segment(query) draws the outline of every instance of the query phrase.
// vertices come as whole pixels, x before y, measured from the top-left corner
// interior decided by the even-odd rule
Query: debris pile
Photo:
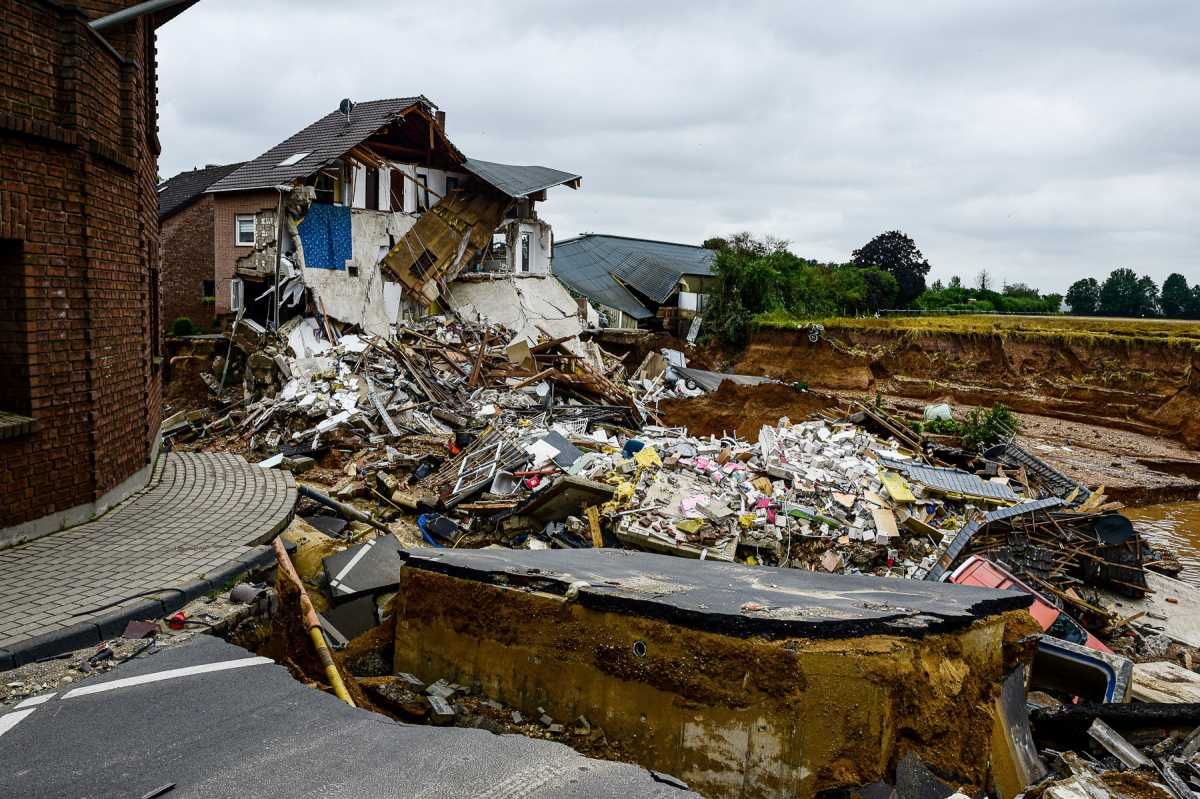
[[[299,514],[311,536],[295,560],[309,583],[325,634],[335,649],[346,649],[385,620],[399,577],[402,547],[573,549],[623,547],[697,559],[1006,588],[1034,595],[1031,612],[1044,631],[1026,684],[1031,696],[1056,713],[1085,701],[1175,703],[1200,701],[1200,629],[1176,609],[1200,609],[1200,591],[1151,570],[1167,560],[1150,549],[1101,489],[1089,492],[1010,441],[980,456],[935,443],[880,407],[820,399],[806,418],[779,418],[753,431],[667,424],[658,404],[671,402],[673,423],[686,408],[684,398],[756,391],[755,381],[690,368],[677,351],[650,353],[635,370],[592,343],[548,333],[526,339],[499,325],[443,316],[399,325],[390,339],[366,335],[322,317],[293,320],[275,336],[250,327],[213,366],[208,407],[180,411],[164,428],[175,446],[237,449],[259,459],[261,466],[303,472]],[[1184,732],[1134,739],[1152,766],[1131,766],[1082,745],[1080,734],[1060,740],[1036,732],[1048,773],[1029,795],[1095,794],[1094,778],[1119,795],[1124,785],[1190,799],[1178,786],[1200,778]],[[485,706],[474,687],[400,684],[384,660],[379,674],[359,680],[372,701],[410,719],[458,725],[478,716],[511,730],[534,727],[562,736],[563,723],[507,719],[508,709]],[[810,398],[801,388],[770,384],[771,394]],[[742,613],[761,611],[748,601]]]

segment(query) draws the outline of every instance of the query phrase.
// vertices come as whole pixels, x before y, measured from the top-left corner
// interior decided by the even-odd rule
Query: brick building
[[[241,163],[214,165],[181,173],[160,184],[158,191],[162,262],[161,274],[162,310],[161,319],[166,330],[170,330],[175,320],[185,317],[204,330],[213,330],[216,320],[216,285],[214,277],[214,262],[216,250],[215,197],[205,192],[209,186],[239,168]]]
[[[87,518],[143,485],[155,449],[160,421],[161,369],[159,294],[159,239],[156,190],[158,155],[155,46],[155,29],[195,1],[155,4],[160,10],[114,24],[109,18],[96,29],[89,23],[139,4],[129,0],[80,0],[75,4],[45,0],[0,0],[4,45],[0,50],[0,544],[30,538]]]

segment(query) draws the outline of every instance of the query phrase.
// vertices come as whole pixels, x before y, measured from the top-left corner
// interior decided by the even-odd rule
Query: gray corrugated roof
[[[879,455],[879,462],[888,468],[900,471],[909,479],[939,491],[983,497],[1004,501],[1016,501],[1020,499],[1009,486],[984,480],[976,475],[956,469],[926,466],[909,461],[901,461]]]
[[[187,206],[217,181],[223,178],[242,166],[244,162],[225,165],[217,165],[183,172],[160,184],[158,188],[159,216],[161,220]]]
[[[528,165],[509,165],[468,158],[463,165],[465,169],[513,198],[520,198],[548,188],[581,180],[581,176],[542,166]]]
[[[940,581],[977,532],[993,522],[1058,507],[1065,503],[1055,496],[998,509],[984,515],[981,519],[969,522],[960,529],[937,562],[930,570],[923,579],[931,581]]]
[[[280,184],[307,177],[329,162],[336,159],[368,138],[406,110],[421,102],[429,102],[422,97],[401,98],[360,102],[354,106],[349,123],[340,111],[335,110],[320,119],[212,185],[208,190],[214,192],[268,189]],[[279,166],[282,161],[301,153],[309,153],[305,158],[287,166]]]
[[[625,286],[629,286],[651,300],[660,303],[667,298],[684,275],[711,275],[715,252],[690,245],[595,234],[586,234],[577,238],[555,243],[552,263],[555,276],[575,291],[598,303],[621,310],[638,320],[654,316]]]

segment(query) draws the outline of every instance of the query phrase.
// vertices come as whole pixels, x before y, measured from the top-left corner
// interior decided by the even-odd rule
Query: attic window
[[[302,152],[291,155],[277,165],[281,167],[294,165],[308,156],[311,152]]]

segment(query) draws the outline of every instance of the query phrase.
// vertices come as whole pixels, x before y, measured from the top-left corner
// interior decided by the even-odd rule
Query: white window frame
[[[234,245],[240,247],[255,247],[256,223],[256,216],[253,214],[236,214],[234,228],[235,238]],[[242,241],[241,235],[242,231],[241,227],[243,220],[249,220],[251,225],[251,239],[248,243]]]
[[[229,281],[230,295],[230,308],[231,312],[237,312],[243,309],[244,297],[244,282],[239,278],[234,278]]]

